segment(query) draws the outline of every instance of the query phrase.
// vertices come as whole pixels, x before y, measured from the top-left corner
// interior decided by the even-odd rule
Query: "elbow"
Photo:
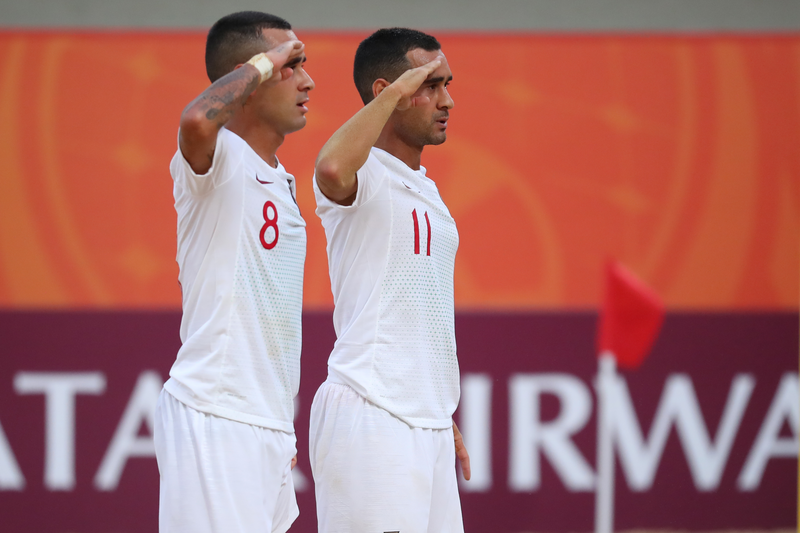
[[[315,169],[316,180],[321,192],[330,199],[338,203],[349,205],[353,201],[356,188],[356,183],[355,174],[351,175],[346,174],[336,162],[322,158],[317,161]]]
[[[218,129],[205,115],[200,109],[190,105],[183,111],[180,121],[180,125],[181,135],[186,139],[205,139],[216,136]]]
[[[317,180],[325,183],[330,189],[337,189],[344,185],[338,163],[323,158],[317,161],[315,169]]]

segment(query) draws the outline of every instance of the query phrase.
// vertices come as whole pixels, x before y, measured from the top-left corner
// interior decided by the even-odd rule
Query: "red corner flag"
[[[621,368],[635,369],[642,363],[655,340],[664,318],[664,305],[659,296],[618,262],[612,261],[607,268],[606,292],[604,304],[601,313],[597,342],[598,353],[612,352]]]

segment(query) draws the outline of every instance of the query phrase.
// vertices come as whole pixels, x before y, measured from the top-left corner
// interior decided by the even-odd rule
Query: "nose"
[[[308,73],[303,68],[302,73],[303,74],[300,86],[300,90],[310,91],[315,88],[315,83]]]
[[[439,108],[451,110],[454,106],[454,101],[451,97],[446,87],[443,90],[443,97],[444,98],[440,99]]]

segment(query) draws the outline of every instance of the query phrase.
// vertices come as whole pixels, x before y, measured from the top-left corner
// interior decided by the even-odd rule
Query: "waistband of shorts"
[[[325,383],[347,386],[349,388],[353,388],[345,382],[346,381],[340,379],[334,375],[333,375],[329,373],[325,381]]]
[[[327,385],[331,385],[339,387],[343,387],[362,398],[363,400],[380,409],[401,420],[411,427],[426,429],[442,430],[451,428],[453,423],[452,417],[443,420],[411,417],[398,414],[387,408],[369,397],[362,394],[355,388],[340,378],[330,373],[320,387]]]

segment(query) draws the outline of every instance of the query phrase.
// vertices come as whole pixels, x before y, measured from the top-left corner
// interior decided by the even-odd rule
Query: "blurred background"
[[[175,152],[179,112],[208,85],[203,64],[205,31],[222,15],[247,8],[271,12],[288,19],[307,46],[307,70],[315,81],[306,128],[289,137],[277,155],[298,180],[298,202],[308,223],[302,385],[297,401],[298,467],[295,472],[301,516],[291,531],[315,532],[313,489],[307,457],[308,411],[335,337],[323,230],[316,216],[311,181],[314,157],[328,136],[361,106],[350,77],[356,44],[380,26],[411,26],[437,35],[454,73],[451,94],[455,102],[446,144],[426,149],[422,159],[457,222],[462,239],[456,263],[457,337],[462,374],[462,401],[456,416],[472,454],[473,480],[461,486],[466,530],[474,533],[579,532],[594,528],[596,327],[606,262],[618,259],[662,296],[668,315],[653,351],[638,371],[622,372],[625,387],[616,437],[616,527],[620,530],[787,530],[797,528],[797,465],[800,410],[798,379],[798,306],[800,302],[800,3],[793,0],[496,0],[316,1],[276,2],[181,0],[0,0],[0,530],[10,533],[141,533],[157,531],[158,478],[151,433],[153,406],[177,351],[180,307],[169,161]]]

